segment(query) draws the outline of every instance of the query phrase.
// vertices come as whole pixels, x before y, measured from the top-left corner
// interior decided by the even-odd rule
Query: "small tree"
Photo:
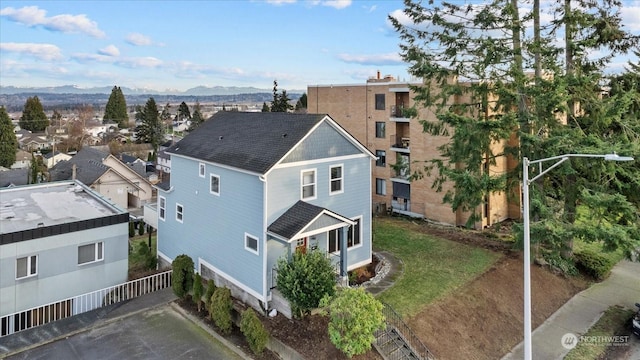
[[[224,287],[216,289],[211,299],[209,312],[214,323],[220,330],[224,334],[228,334],[232,329],[232,319],[231,315],[232,307],[231,293],[229,288]]]
[[[199,273],[195,273],[194,279],[193,292],[193,300],[196,304],[199,313],[201,311],[203,288],[203,287],[201,275]]]
[[[383,308],[383,304],[361,288],[342,288],[330,302],[328,308],[330,318],[329,323],[328,330],[331,342],[340,350],[350,358],[354,355],[363,354],[371,349],[371,345],[375,340],[374,333],[385,326],[385,319],[382,312]]]
[[[249,346],[254,353],[258,355],[262,354],[263,351],[266,346],[269,336],[267,331],[255,312],[252,308],[248,308],[241,314],[240,329],[243,334],[244,334]]]
[[[181,298],[186,298],[186,297],[193,286],[194,268],[194,264],[192,259],[187,255],[183,254],[177,256],[172,263],[173,272],[172,277],[172,287],[175,295]]]
[[[134,222],[130,221],[129,224],[129,236],[130,238],[135,236],[135,226]]]
[[[283,258],[278,260],[277,269],[277,280],[278,288],[283,295],[291,304],[292,310],[296,316],[301,317],[309,313],[311,309],[318,307],[320,301],[325,295],[332,296],[335,292],[335,272],[330,260],[324,254],[316,250],[306,253],[296,252],[290,262]]]
[[[144,227],[144,222],[139,222],[138,225],[138,233],[140,236],[144,235],[145,230]]]
[[[207,288],[205,294],[205,305],[207,310],[210,309],[211,299],[216,289],[215,282],[211,279],[209,279],[207,283]]]

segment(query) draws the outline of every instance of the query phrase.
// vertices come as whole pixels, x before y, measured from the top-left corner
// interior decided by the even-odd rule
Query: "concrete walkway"
[[[615,266],[607,279],[577,294],[559,309],[541,325],[532,332],[532,359],[563,359],[570,350],[562,344],[561,339],[565,334],[570,333],[579,336],[584,334],[591,326],[597,322],[605,310],[612,306],[618,305],[630,309],[635,309],[635,303],[640,301],[640,262],[632,262],[625,260]],[[523,359],[524,355],[523,343],[521,342],[509,353],[502,360]],[[630,346],[637,346],[638,342],[630,342]]]
[[[379,270],[375,277],[365,284],[364,288],[373,295],[376,296],[391,287],[398,278],[404,272],[404,264],[392,254],[384,251],[374,252],[374,256],[376,256],[380,259],[381,265]]]

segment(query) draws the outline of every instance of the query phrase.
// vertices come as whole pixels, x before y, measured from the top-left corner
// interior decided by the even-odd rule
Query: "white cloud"
[[[32,27],[41,26],[50,31],[57,31],[65,33],[83,33],[90,36],[98,38],[105,38],[105,33],[99,29],[97,23],[91,20],[84,14],[77,15],[63,14],[50,17],[46,16],[47,12],[35,6],[28,6],[18,9],[7,7],[0,10],[0,16],[4,16],[13,21]]]
[[[291,4],[296,2],[296,0],[267,0],[266,2],[269,4],[275,5],[279,6],[285,4]]]
[[[0,43],[0,50],[8,52],[30,55],[40,59],[48,61],[55,60],[59,60],[63,58],[60,48],[54,45],[50,44],[26,43],[15,43]]]
[[[130,44],[138,46],[148,46],[152,44],[152,42],[151,38],[142,34],[138,33],[131,33],[126,36],[126,41]]]
[[[362,6],[365,11],[371,13],[375,11],[376,11],[377,7],[377,5],[374,5],[370,6]]]
[[[640,31],[640,4],[637,6],[623,6],[621,9],[621,16],[623,20],[623,23],[628,31]]]
[[[120,55],[120,51],[119,50],[116,46],[111,44],[104,48],[98,50],[98,54],[102,55],[111,56],[115,57]]]
[[[134,58],[125,58],[117,60],[115,63],[117,65],[128,68],[154,68],[158,67],[164,63],[162,61],[154,57],[136,57]]]
[[[336,9],[342,9],[348,7],[352,4],[352,0],[320,0],[312,2],[315,5],[319,5],[323,6],[332,7]]]
[[[341,60],[347,63],[354,63],[364,65],[396,65],[402,63],[402,59],[398,53],[388,53],[386,54],[362,55],[343,54],[339,54],[338,57]]]

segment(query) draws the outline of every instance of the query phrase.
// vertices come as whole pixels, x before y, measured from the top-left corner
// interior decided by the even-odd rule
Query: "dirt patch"
[[[478,231],[436,225],[418,220],[411,220],[402,225],[411,229],[442,238],[504,254],[502,258],[482,275],[452,294],[428,306],[408,321],[409,326],[438,359],[499,359],[507,353],[523,339],[523,265],[522,251],[514,250],[512,243],[505,240],[510,232],[509,226]],[[532,307],[532,327],[537,327],[572,297],[588,286],[588,280],[581,277],[566,277],[546,268],[534,265],[531,269]]]

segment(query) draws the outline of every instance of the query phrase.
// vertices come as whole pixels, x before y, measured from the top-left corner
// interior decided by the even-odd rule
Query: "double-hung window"
[[[343,170],[343,165],[336,165],[330,167],[330,195],[341,193],[343,192],[343,177],[344,179]]]
[[[347,247],[350,248],[360,246],[362,242],[360,225],[362,217],[358,217],[360,218],[355,219],[355,224],[350,227],[347,232]],[[339,252],[341,248],[342,237],[343,232],[341,228],[329,231],[328,249],[329,253]]]
[[[316,198],[316,172],[315,168],[310,170],[303,170],[301,173],[301,196],[302,200],[311,200]]]
[[[376,178],[376,194],[379,195],[386,195],[386,179]]]
[[[375,134],[376,138],[385,138],[385,122],[376,122],[375,125]]]
[[[183,205],[179,204],[176,204],[176,220],[181,223],[183,222],[183,215],[184,209]]]
[[[33,255],[25,257],[16,258],[16,279],[20,279],[35,276],[37,275],[37,267],[38,255]]]
[[[210,193],[216,195],[220,196],[220,176],[214,174],[210,174]]]
[[[164,197],[160,196],[159,197],[159,204],[158,208],[159,212],[159,219],[164,221],[166,217],[166,200]]]
[[[384,150],[376,150],[376,158],[377,156],[376,162],[376,166],[381,167],[385,167],[386,165],[386,151]]]
[[[375,94],[375,109],[378,110],[384,110],[385,108],[385,94]]]
[[[104,260],[103,242],[98,242],[96,243],[82,245],[78,247],[78,265],[80,265]]]

